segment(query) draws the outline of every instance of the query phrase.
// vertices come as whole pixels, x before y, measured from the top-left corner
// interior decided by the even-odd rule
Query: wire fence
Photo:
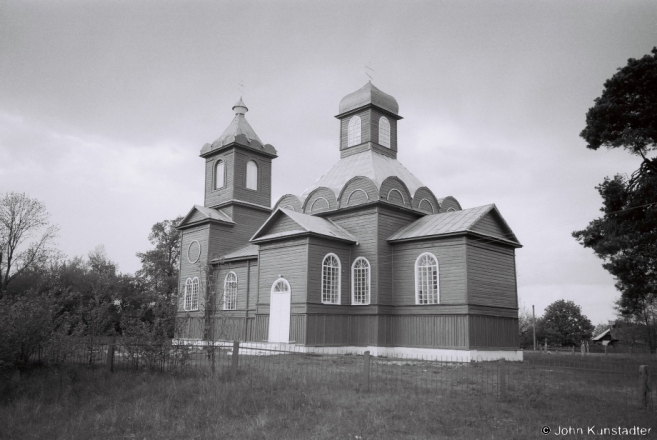
[[[657,397],[657,361],[654,357],[627,359],[616,362],[606,362],[596,355],[579,357],[575,356],[526,353],[524,362],[491,361],[487,362],[467,362],[463,359],[414,356],[375,357],[365,354],[339,354],[330,348],[314,347],[310,353],[306,347],[270,344],[258,346],[223,340],[212,345],[131,344],[87,343],[74,342],[64,346],[45,347],[35,354],[35,361],[48,364],[85,366],[91,368],[104,368],[110,371],[145,371],[178,374],[215,375],[226,380],[252,382],[265,378],[283,383],[287,381],[325,385],[335,388],[377,392],[411,391],[420,394],[465,393],[474,397],[485,394],[497,396],[502,399],[522,399],[530,402],[557,396],[569,395],[574,399],[588,399],[595,404],[616,407],[656,409]]]

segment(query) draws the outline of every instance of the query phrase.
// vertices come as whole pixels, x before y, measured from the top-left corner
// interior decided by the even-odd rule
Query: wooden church
[[[374,355],[413,354],[457,357],[464,360],[523,359],[518,346],[518,302],[514,249],[522,247],[494,204],[464,210],[453,196],[438,197],[398,161],[397,123],[402,119],[396,99],[369,83],[341,100],[337,117],[340,122],[339,159],[330,170],[300,194],[286,194],[271,207],[272,161],[278,157],[275,147],[263,143],[245,118],[248,109],[241,99],[233,108],[236,117],[217,140],[202,147],[200,155],[205,161],[205,198],[203,206],[195,205],[178,227],[183,233],[179,285],[179,316],[184,324],[177,330],[179,339],[205,341],[233,339],[255,346],[266,344],[292,344],[310,352],[317,347],[332,347],[335,351],[359,353],[369,349]]]

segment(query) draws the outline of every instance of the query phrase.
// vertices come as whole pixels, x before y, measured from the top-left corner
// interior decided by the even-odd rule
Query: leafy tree
[[[652,55],[646,55],[640,59],[629,59],[627,66],[618,69],[617,73],[604,83],[604,89],[602,95],[594,100],[595,105],[588,110],[586,117],[586,126],[580,135],[588,142],[587,147],[596,150],[601,146],[605,146],[609,148],[623,148],[644,158],[644,161],[651,162],[646,157],[647,152],[657,148],[657,46],[651,50]],[[655,170],[653,162],[651,169]]]
[[[522,307],[519,311],[518,317],[519,319],[519,340],[520,346],[524,348],[529,347],[533,348],[533,336],[534,338],[533,318],[532,314],[526,307]]]
[[[572,301],[558,300],[548,306],[540,320],[540,324],[541,336],[548,338],[549,343],[565,346],[579,345],[583,339],[589,339],[592,335],[594,328],[589,319],[581,313],[581,308]]]
[[[23,273],[36,267],[44,265],[53,252],[51,245],[58,232],[58,228],[49,222],[49,215],[43,203],[22,193],[9,192],[0,196],[0,299],[4,294],[10,282]],[[35,241],[27,241],[35,237]]]
[[[584,246],[593,249],[596,255],[604,261],[603,267],[615,277],[617,289],[622,293],[617,303],[617,309],[621,316],[643,324],[647,332],[646,337],[653,350],[657,344],[655,334],[656,323],[654,310],[657,305],[657,158],[648,158],[649,152],[657,150],[657,48],[653,48],[651,54],[637,60],[633,58],[611,78],[605,82],[603,93],[588,112],[586,118],[586,127],[580,135],[588,142],[587,148],[597,149],[601,146],[612,148],[623,148],[634,154],[641,156],[643,160],[638,170],[629,177],[617,175],[612,179],[606,178],[597,188],[603,200],[602,217],[591,222],[586,229],[573,232],[573,236]]]
[[[177,294],[178,272],[181,242],[181,234],[175,227],[183,220],[181,216],[171,220],[166,220],[156,223],[152,228],[148,238],[151,243],[156,248],[143,253],[136,253],[142,264],[142,268],[136,274],[150,292],[169,298]]]

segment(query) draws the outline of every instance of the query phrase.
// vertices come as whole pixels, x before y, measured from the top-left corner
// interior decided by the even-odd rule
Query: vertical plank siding
[[[471,316],[469,322],[470,344],[471,348],[515,348],[519,347],[519,334],[518,319],[514,318],[506,318],[486,316]]]
[[[291,315],[289,341],[297,344],[304,345],[306,344],[306,315]]]
[[[371,113],[369,109],[364,109],[354,114],[341,119],[340,124],[341,122],[340,150],[348,149],[348,124],[352,117],[359,116],[361,120],[361,144],[371,140]]]
[[[394,328],[393,333],[393,345],[400,346],[434,348],[457,348],[464,349],[468,348],[468,315],[435,315],[415,316],[411,315],[409,316],[394,316],[393,323]]]

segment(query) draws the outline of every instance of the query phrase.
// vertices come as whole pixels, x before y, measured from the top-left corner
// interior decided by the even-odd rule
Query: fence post
[[[641,408],[647,408],[648,404],[648,398],[650,390],[649,383],[649,373],[647,365],[641,365],[639,368],[639,393],[641,401]]]
[[[571,348],[571,352],[574,356],[575,352],[575,348],[574,344]]]
[[[608,345],[604,345],[604,350],[606,356],[607,354],[607,349]]]
[[[212,342],[211,355],[211,371],[212,375],[214,375],[216,371],[216,362],[215,357],[216,347],[214,341]]]
[[[499,382],[499,394],[501,400],[505,400],[507,396],[507,386],[506,363],[503,357],[499,362],[499,367],[498,371],[499,377],[498,384]]]
[[[363,390],[365,391],[369,391],[370,389],[370,351],[365,351],[364,353],[363,376]]]
[[[232,376],[236,378],[239,362],[239,341],[234,341],[233,345],[232,360]]]
[[[113,344],[109,344],[108,347],[107,357],[106,362],[108,371],[110,372],[114,372],[114,359],[115,345]]]

